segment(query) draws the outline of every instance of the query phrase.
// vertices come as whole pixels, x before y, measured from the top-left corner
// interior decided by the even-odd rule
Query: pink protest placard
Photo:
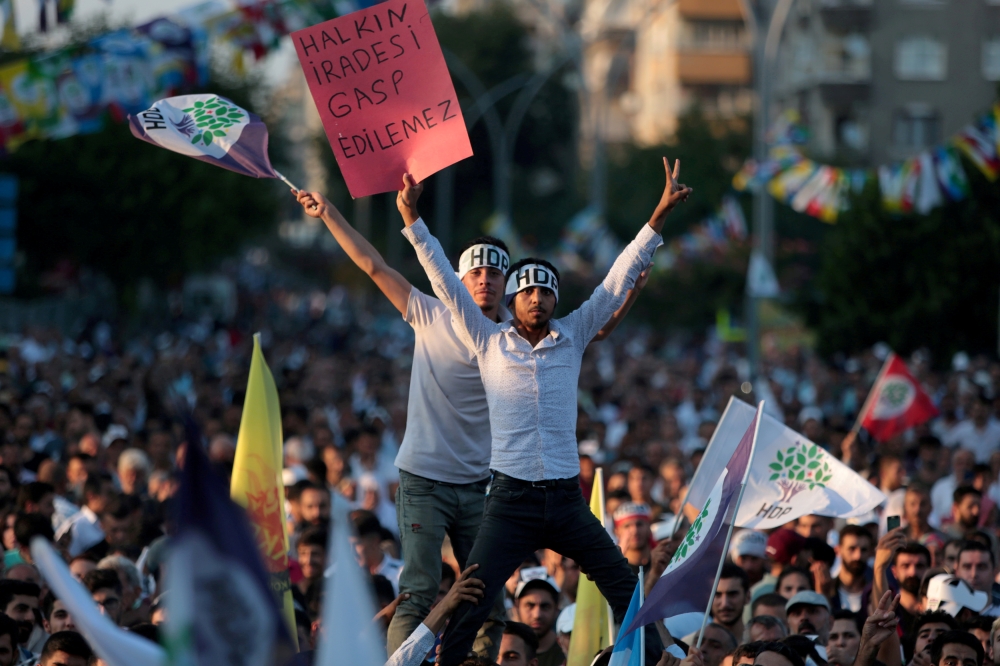
[[[402,173],[409,172],[418,181],[472,154],[463,114],[424,0],[390,0],[293,33],[295,48],[329,140],[352,197],[359,197],[402,189]]]

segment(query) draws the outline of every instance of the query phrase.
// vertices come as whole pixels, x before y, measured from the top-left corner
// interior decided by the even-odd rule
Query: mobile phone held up
[[[900,516],[896,515],[887,517],[887,530],[890,531],[900,527]]]

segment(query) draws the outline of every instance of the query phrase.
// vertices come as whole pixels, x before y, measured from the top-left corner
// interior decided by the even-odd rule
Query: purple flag
[[[255,115],[237,106],[228,99],[212,94],[201,94],[167,98],[155,102],[150,109],[129,116],[130,129],[137,138],[178,153],[204,161],[241,174],[259,178],[282,178],[271,166],[268,154],[268,133],[265,124]]]
[[[714,593],[713,586],[730,525],[734,520],[741,488],[745,481],[752,453],[757,422],[760,412],[760,408],[713,488],[702,510],[695,519],[669,565],[648,596],[628,631],[656,621],[687,613],[703,614]]]

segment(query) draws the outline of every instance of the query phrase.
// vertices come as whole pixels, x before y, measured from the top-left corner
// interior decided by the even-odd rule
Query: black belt
[[[570,478],[554,479],[547,479],[536,481],[527,481],[515,478],[500,472],[493,471],[493,482],[501,481],[505,484],[526,487],[561,488],[580,488],[578,475]]]

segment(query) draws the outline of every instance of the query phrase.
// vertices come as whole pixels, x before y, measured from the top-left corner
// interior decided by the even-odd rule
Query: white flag
[[[754,458],[737,518],[736,526],[763,529],[775,528],[804,515],[814,514],[845,518],[858,516],[869,512],[886,500],[886,495],[817,445],[771,416],[763,414]],[[718,477],[719,460],[728,460],[738,439],[751,422],[756,411],[752,406],[735,398],[731,398],[691,484],[687,501],[694,506],[711,490],[706,486]]]
[[[328,559],[333,562],[326,573],[322,618],[323,631],[315,662],[316,666],[350,665],[355,666],[381,666],[386,662],[385,642],[379,635],[378,625],[372,621],[376,608],[368,575],[358,564],[350,540],[352,530],[347,502],[340,494],[334,492],[331,531],[328,546]]]
[[[780,287],[772,267],[764,255],[759,252],[755,251],[751,253],[748,269],[746,289],[747,294],[756,298],[777,298],[780,294]]]
[[[166,663],[166,652],[157,644],[139,635],[120,628],[99,611],[89,592],[73,577],[62,558],[45,539],[36,536],[31,543],[32,557],[39,571],[51,590],[70,612],[78,629],[98,656],[110,666],[134,666],[139,664],[153,666]]]

